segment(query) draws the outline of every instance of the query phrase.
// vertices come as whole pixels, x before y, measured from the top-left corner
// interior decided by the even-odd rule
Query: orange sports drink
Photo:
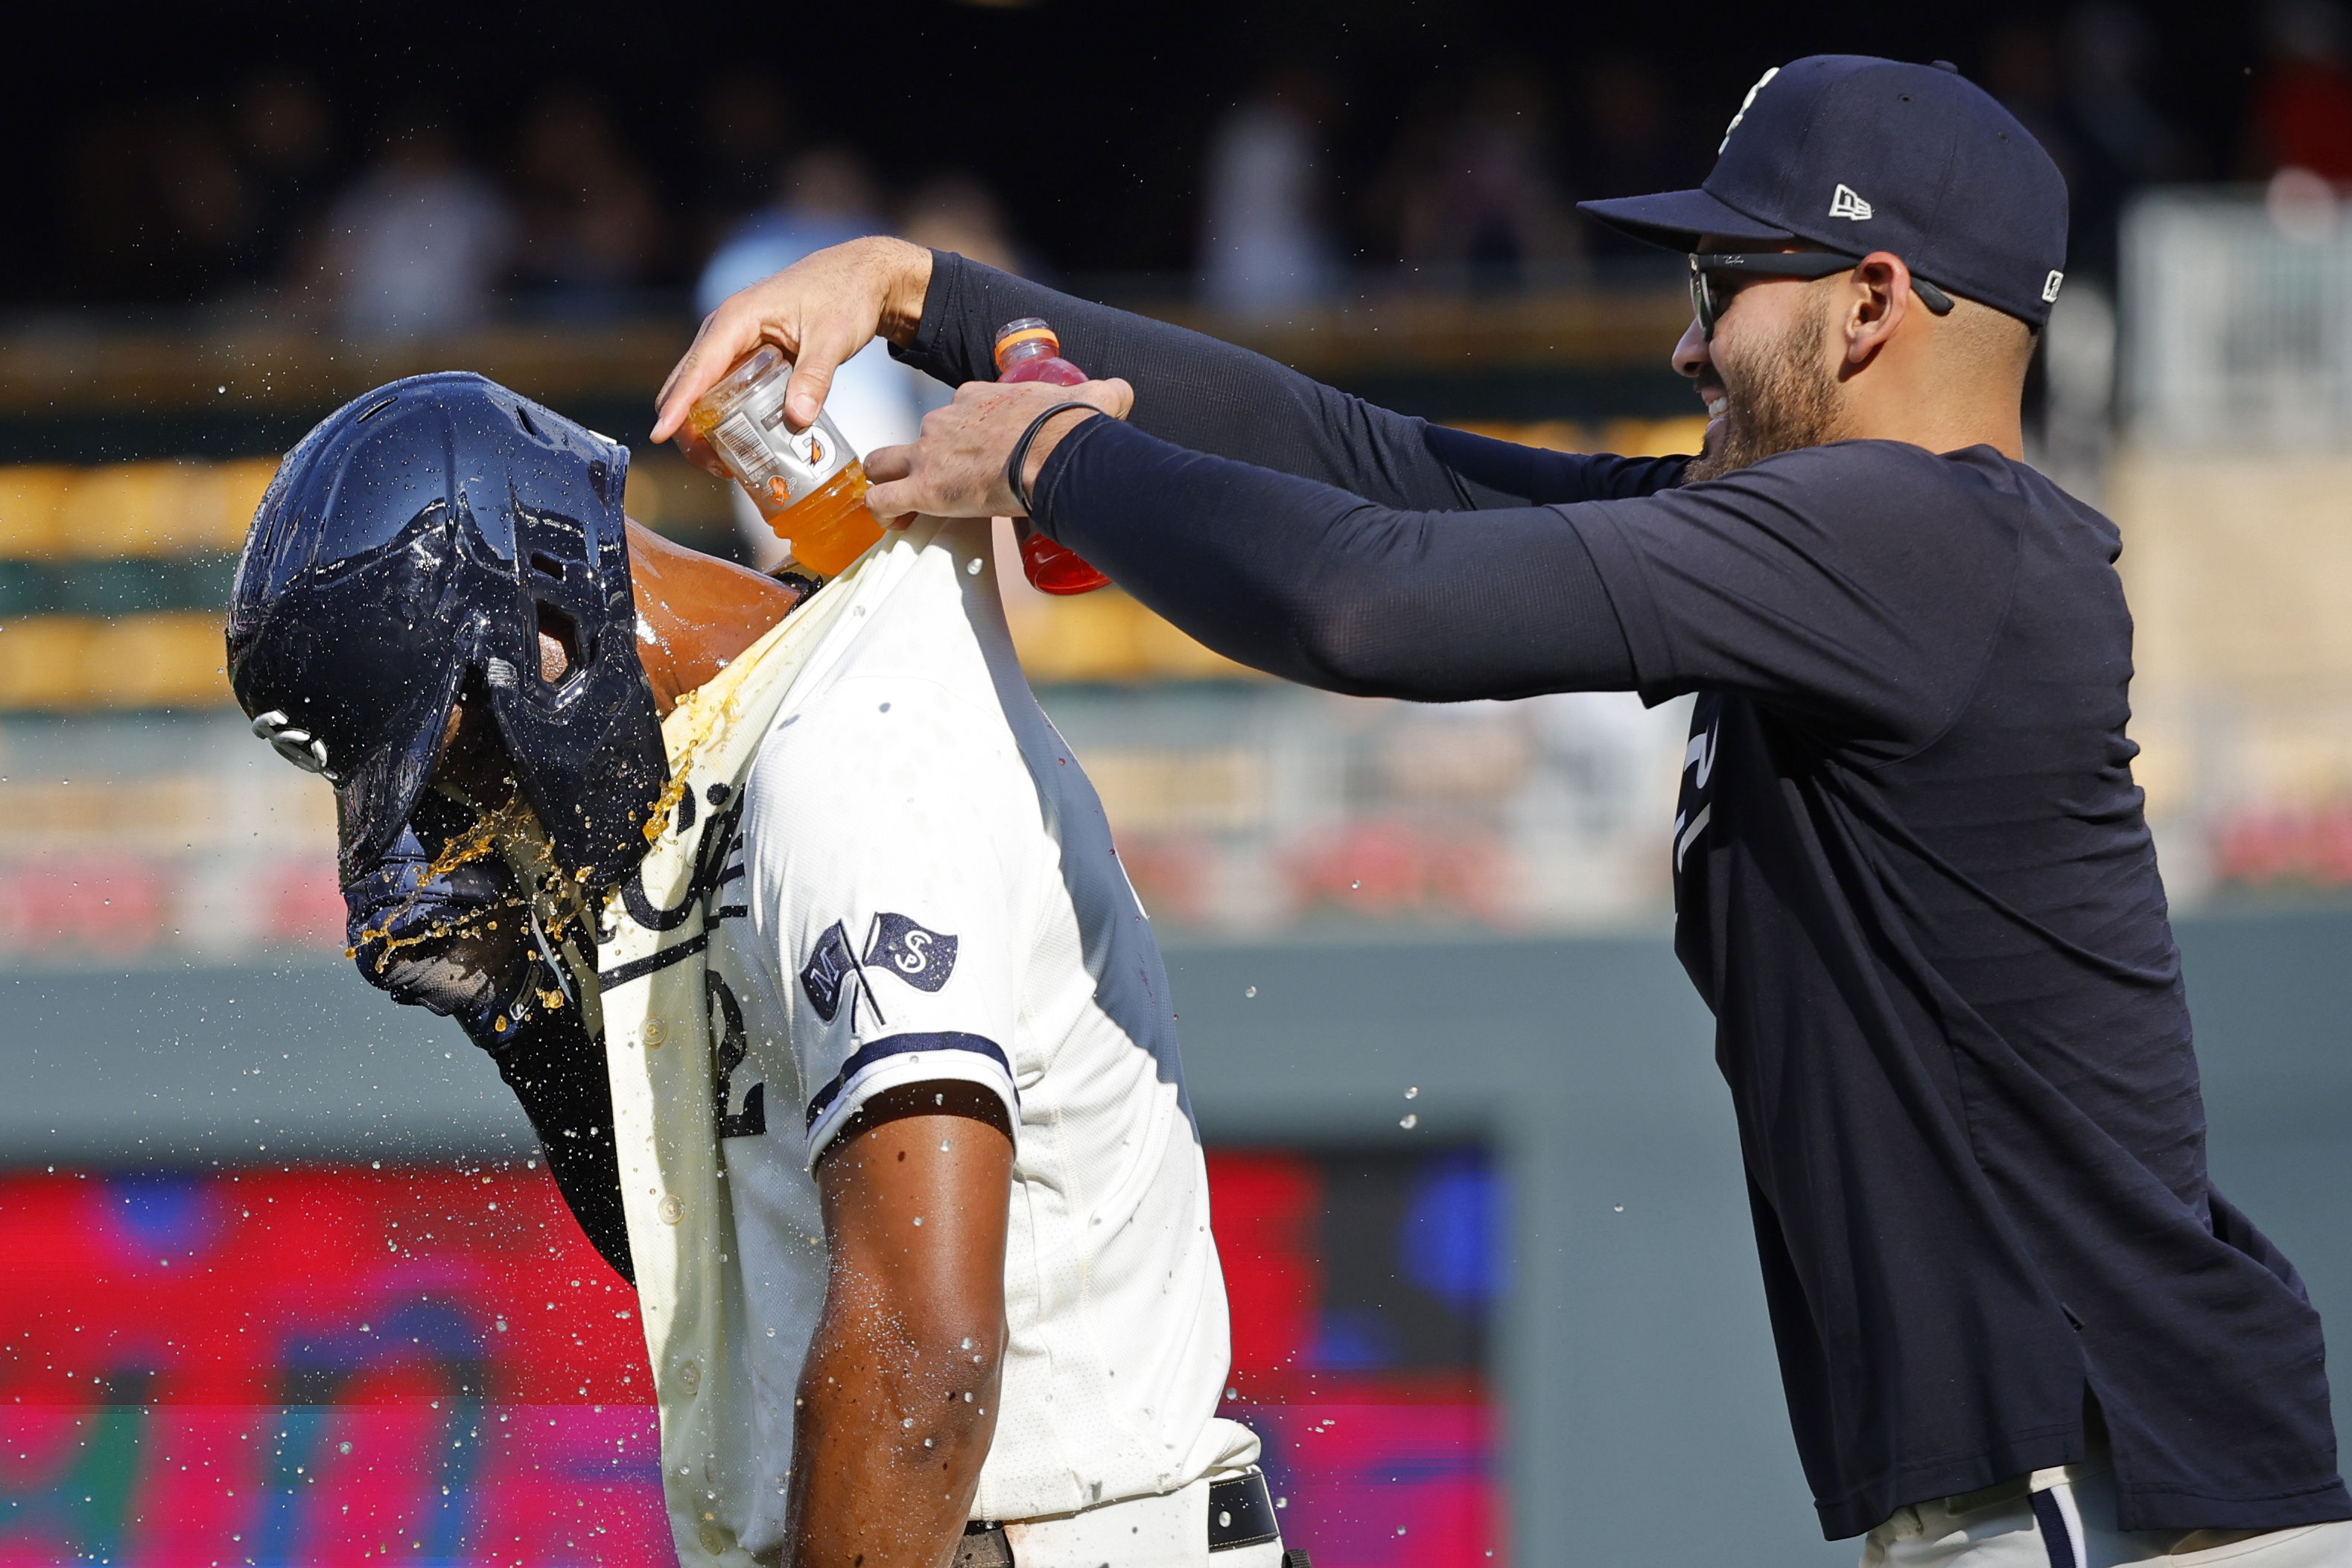
[[[1076,366],[1061,357],[1058,337],[1044,319],[1031,318],[1013,320],[1000,329],[993,348],[1000,382],[1038,382],[1056,385],[1076,385],[1088,379]],[[1076,553],[1036,532],[1024,521],[1020,527],[1019,546],[1024,571],[1033,585],[1049,594],[1076,596],[1109,585],[1109,580]]]
[[[824,413],[806,429],[794,433],[786,426],[782,402],[793,367],[772,345],[756,350],[692,406],[687,420],[695,435],[716,452],[786,547],[793,563],[821,578],[835,577],[882,537],[883,528],[863,501],[869,485],[860,459]]]

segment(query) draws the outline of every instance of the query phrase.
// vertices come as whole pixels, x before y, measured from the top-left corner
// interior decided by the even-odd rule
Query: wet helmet
[[[476,374],[447,372],[403,379],[356,399],[317,425],[289,455],[259,505],[236,571],[226,637],[230,682],[257,734],[298,767],[325,775],[337,789],[344,879],[363,874],[389,852],[436,765],[451,710],[464,692],[480,693],[561,865],[595,889],[610,885],[645,853],[642,826],[669,777],[655,701],[640,660],[623,513],[628,449]],[[541,632],[563,644],[569,666],[552,682],[541,678]]]

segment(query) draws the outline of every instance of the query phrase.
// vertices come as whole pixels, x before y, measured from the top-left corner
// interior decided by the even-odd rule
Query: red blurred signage
[[[478,1168],[271,1167],[170,1175],[52,1170],[0,1178],[0,1568],[72,1562],[168,1565],[670,1563],[635,1298],[580,1239],[542,1170],[505,1164]],[[1484,1567],[1497,1558],[1493,1422],[1476,1364],[1486,1297],[1461,1233],[1485,1225],[1483,1165],[1389,1170],[1368,1187],[1344,1162],[1286,1153],[1212,1155],[1216,1218],[1235,1312],[1237,1415],[1262,1431],[1287,1532],[1326,1568]],[[1436,1264],[1407,1263],[1403,1306],[1350,1301],[1328,1256],[1333,1219],[1391,1229],[1404,1248],[1426,1230]],[[1347,1198],[1377,1186],[1370,1212]]]

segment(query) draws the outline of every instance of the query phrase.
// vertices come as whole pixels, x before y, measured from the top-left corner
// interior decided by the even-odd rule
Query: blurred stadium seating
[[[335,402],[395,376],[458,363],[477,367],[605,430],[632,430],[683,335],[667,322],[542,331],[506,328],[456,340],[362,344],[272,331],[123,332],[0,343],[0,957],[103,961],[180,954],[234,959],[341,946],[330,792],[270,758],[247,737],[223,675],[222,615],[244,530],[283,447]],[[1037,595],[1008,570],[1008,617],[1026,669],[1100,788],[1139,892],[1171,934],[1425,925],[1523,930],[1603,926],[1656,918],[1665,894],[1640,803],[1668,793],[1681,737],[1675,715],[1643,716],[1630,698],[1568,698],[1437,710],[1327,696],[1272,684],[1209,651],[1116,590],[1070,601]],[[1404,298],[1297,312],[1234,332],[1320,374],[1424,378],[1437,410],[1494,408],[1471,392],[1501,368],[1543,376],[1622,376],[1671,334],[1675,298],[1584,295],[1508,299]],[[629,476],[630,515],[698,549],[738,552],[724,487],[665,448],[640,448]],[[1458,419],[1466,428],[1562,449],[1689,450],[1702,433],[1696,418]],[[1567,397],[1570,410],[1622,402]]]
[[[195,950],[226,956],[333,940],[325,791],[257,768],[222,679],[219,616],[244,527],[282,448],[334,402],[394,375],[456,363],[478,366],[604,429],[633,430],[682,334],[667,321],[558,329],[508,327],[457,340],[364,344],[257,330],[127,331],[1,341],[0,486],[0,954]],[[2352,638],[2338,608],[2351,590],[2352,226],[2260,193],[2155,192],[2126,221],[2126,286],[2095,361],[2122,363],[2123,434],[2089,476],[2126,538],[2121,565],[2137,619],[2134,737],[2175,904],[2352,888]],[[1172,936],[1427,925],[1511,930],[1596,929],[1660,919],[1666,890],[1654,842],[1680,749],[1676,717],[1606,696],[1433,709],[1325,696],[1264,681],[1198,644],[1120,593],[1046,600],[1008,577],[1008,613],[1025,666],[1100,787],[1139,891]],[[1660,352],[1684,307],[1672,292],[1478,298],[1402,295],[1286,311],[1279,321],[1220,319],[1163,300],[1154,309],[1250,342],[1305,369],[1490,434],[1566,450],[1687,451],[1701,427],[1662,398]],[[634,517],[699,549],[737,550],[723,487],[664,448],[638,452],[628,493]]]

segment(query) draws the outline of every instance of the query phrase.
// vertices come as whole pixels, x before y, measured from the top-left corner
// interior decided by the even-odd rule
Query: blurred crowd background
[[[895,7],[828,21],[815,47],[769,49],[751,35],[708,52],[693,31],[603,44],[618,23],[467,17],[436,5],[372,24],[365,50],[347,53],[332,23],[282,26],[269,42],[182,26],[192,53],[152,83],[20,84],[38,103],[14,106],[42,150],[12,182],[21,239],[0,262],[0,298],[18,315],[109,308],[263,308],[350,336],[460,332],[495,319],[608,321],[702,299],[775,256],[866,233],[896,232],[1058,279],[1141,281],[1242,312],[1278,309],[1368,289],[1499,291],[1583,284],[1653,256],[1576,216],[1573,202],[1694,183],[1706,173],[1729,109],[1759,69],[1811,47],[1949,57],[2015,110],[2062,162],[2075,199],[2072,276],[2113,283],[2123,206],[2149,183],[2264,179],[2284,167],[2352,178],[2352,63],[2342,10],[2326,0],[2224,6],[2081,4],[1970,7],[1965,20],[1887,16],[1831,5],[1803,17],[1656,19],[1563,6],[1542,17],[1489,5],[1435,9],[1388,0],[1364,7],[1294,6],[1287,19],[1244,18],[1233,10],[1081,16],[1050,7]]]
[[[262,11],[233,30],[165,19],[118,72],[27,72],[0,112],[14,146],[15,244],[0,249],[0,956],[199,954],[226,960],[340,944],[328,800],[241,734],[219,673],[218,612],[242,530],[278,453],[336,402],[394,374],[478,368],[638,445],[632,513],[677,537],[758,562],[774,547],[738,497],[642,439],[653,391],[702,313],[732,290],[837,240],[892,233],[1227,336],[1396,408],[1544,445],[1637,452],[1690,450],[1702,429],[1664,355],[1686,318],[1678,258],[1632,246],[1578,215],[1574,202],[1699,181],[1740,96],[1766,67],[1821,48],[1948,58],[2014,109],[2065,169],[2074,203],[2068,284],[2032,378],[2031,456],[2121,520],[2141,629],[2138,738],[2173,888],[2182,905],[2352,888],[2351,642],[2326,629],[2352,580],[2331,465],[2352,437],[2352,263],[2337,193],[2352,185],[2352,20],[2338,0],[2211,5],[2100,0],[1906,16],[1832,4],[1800,17],[1469,4],[1091,8],[934,2],[756,25],[712,16]],[[1015,586],[1012,614],[1029,670],[1100,783],[1144,898],[1173,941],[1291,931],[1568,930],[1655,925],[1665,915],[1664,840],[1684,713],[1608,695],[1434,708],[1331,698],[1254,679],[1115,593],[1050,602]],[[876,349],[844,372],[833,412],[861,448],[905,439],[944,392]]]

